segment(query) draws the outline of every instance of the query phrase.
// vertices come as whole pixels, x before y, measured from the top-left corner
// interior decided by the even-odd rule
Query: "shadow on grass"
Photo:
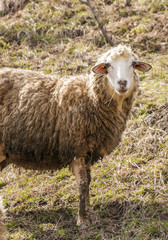
[[[0,189],[1,189],[7,185],[8,185],[8,183],[0,182]]]
[[[22,209],[21,211],[8,214],[9,223],[8,225],[9,233],[12,234],[20,233],[21,235],[26,234],[26,238],[22,239],[51,240],[69,240],[75,239],[96,240],[103,239],[107,240],[118,239],[128,240],[135,239],[160,239],[167,240],[167,235],[168,213],[167,208],[160,204],[145,204],[142,202],[119,202],[115,201],[105,205],[97,205],[93,208],[100,218],[100,223],[94,223],[84,230],[80,230],[76,225],[76,218],[77,210],[71,207],[65,208],[61,207],[56,209],[47,209],[47,207],[35,210]]]

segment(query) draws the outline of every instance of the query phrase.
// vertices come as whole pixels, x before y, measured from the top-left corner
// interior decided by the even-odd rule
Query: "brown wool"
[[[92,76],[92,82],[88,76],[77,76],[68,78],[60,79],[54,76],[45,75],[40,72],[5,68],[0,70],[0,145],[4,147],[0,154],[1,158],[6,158],[6,162],[15,164],[30,169],[59,169],[70,164],[75,157],[86,156],[88,155],[92,157],[92,162],[96,161],[111,152],[119,143],[121,139],[121,135],[125,128],[127,119],[132,105],[134,92],[136,88],[132,90],[132,93],[122,103],[122,108],[118,109],[119,104],[116,99],[111,99],[106,89],[107,79],[103,76]]]
[[[122,134],[125,129],[127,120],[132,107],[134,96],[138,86],[137,76],[134,72],[135,78],[134,85],[128,96],[124,97],[118,95],[109,88],[106,74],[100,75],[93,73],[89,75],[81,75],[64,78],[59,78],[55,76],[46,75],[40,72],[18,69],[2,68],[0,71],[0,163],[0,169],[11,163],[30,169],[39,169],[53,170],[65,167],[71,163],[75,157],[89,157],[92,164],[106,155],[112,152],[119,143],[121,139]],[[128,57],[128,55],[135,57],[135,56],[128,47],[120,46],[111,51],[115,59],[121,55]],[[109,51],[98,60],[106,58]]]

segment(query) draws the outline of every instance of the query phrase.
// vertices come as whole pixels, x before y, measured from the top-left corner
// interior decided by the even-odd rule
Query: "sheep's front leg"
[[[91,208],[89,194],[89,187],[91,180],[91,175],[90,164],[88,164],[86,169],[87,177],[88,188],[87,189],[85,201],[86,207],[87,210]]]
[[[88,221],[86,213],[86,207],[88,207],[89,201],[89,185],[88,180],[87,167],[85,164],[85,158],[81,158],[83,157],[76,159],[76,157],[73,161],[71,166],[72,172],[75,176],[76,178],[79,191],[79,210],[78,215],[77,224],[80,225],[83,223],[89,222]]]

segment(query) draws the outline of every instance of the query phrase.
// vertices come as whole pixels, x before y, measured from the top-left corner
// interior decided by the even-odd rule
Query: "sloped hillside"
[[[109,156],[92,167],[92,182],[90,187],[91,197],[91,202],[95,211],[100,218],[100,222],[91,225],[87,231],[80,230],[76,225],[76,218],[78,202],[78,193],[75,179],[69,172],[68,168],[53,172],[41,172],[27,171],[23,169],[18,170],[10,166],[0,173],[0,193],[3,197],[7,215],[6,223],[8,227],[8,239],[19,240],[80,240],[101,240],[164,240],[168,239],[168,121],[168,2],[164,0],[137,0],[133,1],[119,0],[91,0],[102,18],[108,32],[115,44],[122,43],[129,44],[142,59],[152,64],[153,68],[149,73],[141,74],[140,87],[134,107],[120,146]],[[62,76],[89,72],[99,54],[110,48],[105,42],[88,7],[77,0],[37,0],[33,1],[23,1],[25,4],[15,9],[12,4],[7,12],[1,13],[0,24],[0,67],[13,67],[43,71],[47,74],[53,73]]]

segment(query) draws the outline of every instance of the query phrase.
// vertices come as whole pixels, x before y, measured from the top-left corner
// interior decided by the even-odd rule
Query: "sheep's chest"
[[[122,134],[126,127],[126,121],[128,117],[128,113],[114,109],[108,112],[108,117],[104,115],[104,117],[100,120],[102,120],[101,127],[97,132],[99,132],[100,142],[99,151],[100,155],[104,156],[110,154],[118,145],[120,143]]]

